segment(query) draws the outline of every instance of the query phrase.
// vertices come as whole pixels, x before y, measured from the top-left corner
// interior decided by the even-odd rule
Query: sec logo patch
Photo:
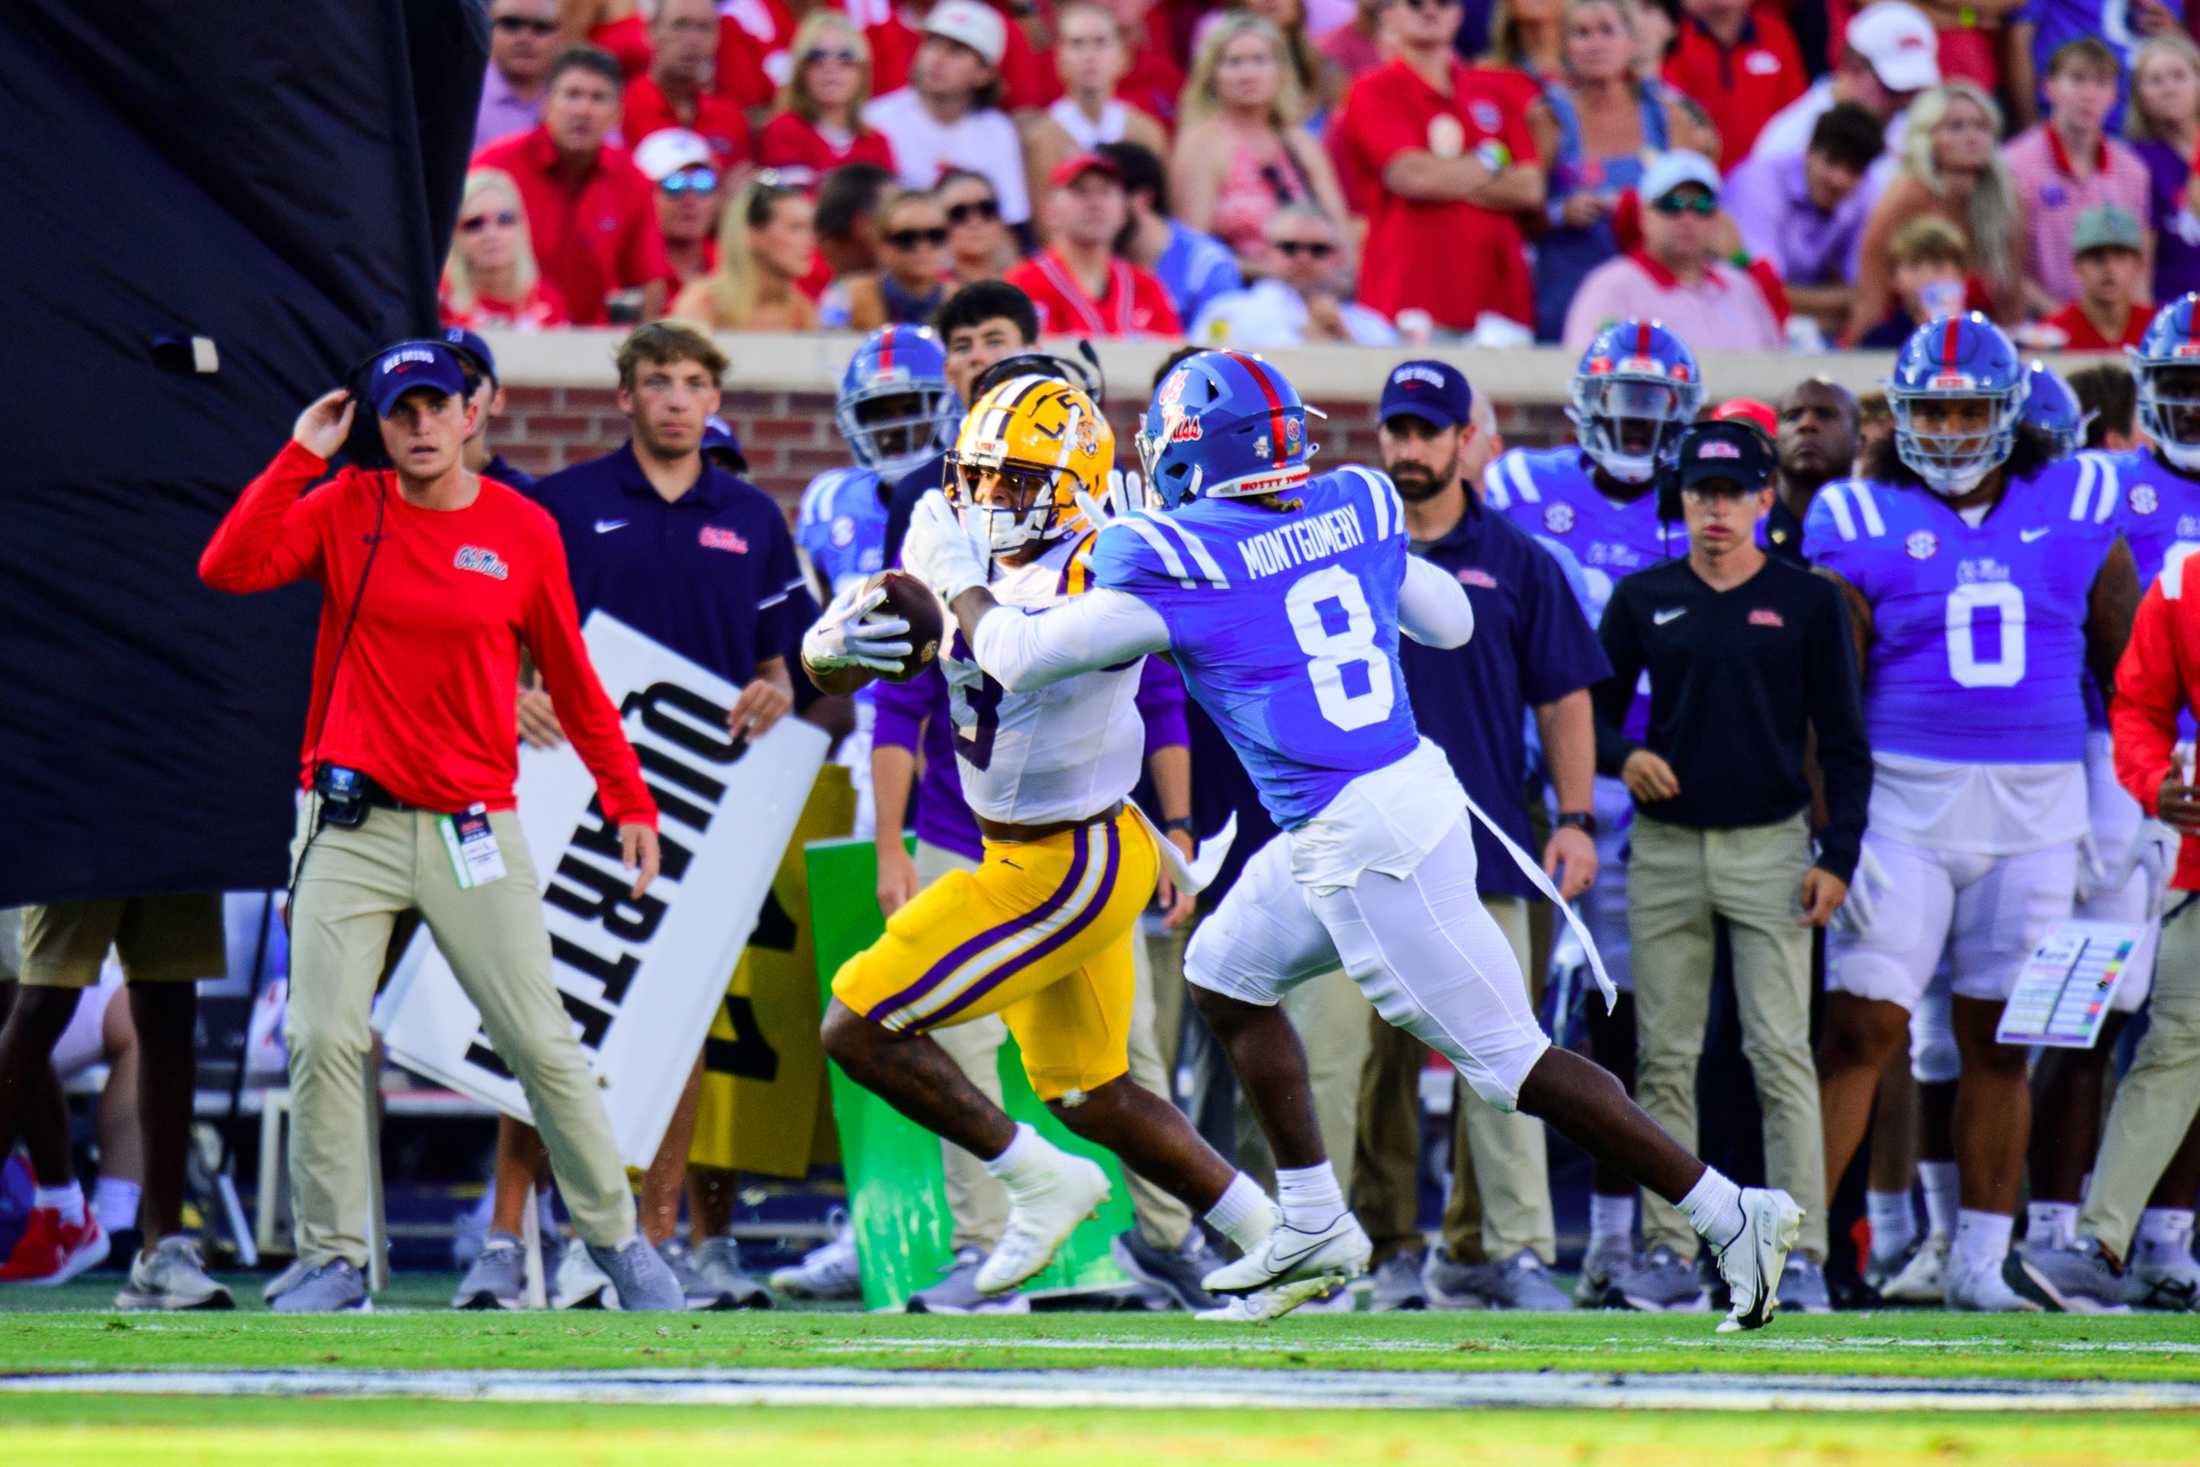
[[[831,523],[829,532],[831,543],[837,548],[845,548],[853,542],[855,535],[855,525],[851,516],[836,516]]]
[[[2143,515],[2150,515],[2159,509],[2159,497],[2153,486],[2141,483],[2132,487],[2128,495],[2128,501],[2133,512]]]
[[[1543,516],[1546,529],[1555,534],[1569,533],[1574,526],[1575,514],[1572,506],[1564,503],[1555,503],[1547,506]]]
[[[1932,531],[1918,530],[1908,536],[1905,545],[1907,553],[1914,559],[1923,560],[1929,559],[1937,553],[1937,537]]]

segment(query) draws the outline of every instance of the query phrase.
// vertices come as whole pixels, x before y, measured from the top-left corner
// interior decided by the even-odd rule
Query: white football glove
[[[931,587],[948,606],[964,591],[986,585],[988,556],[982,545],[973,537],[943,493],[929,491],[918,500],[902,546],[903,567]]]
[[[1140,474],[1135,470],[1110,469],[1104,495],[1098,500],[1081,488],[1073,492],[1073,500],[1091,528],[1097,531],[1105,528],[1113,520],[1143,506],[1145,497]]]
[[[840,592],[802,638],[802,661],[811,669],[822,673],[854,666],[885,674],[901,673],[904,660],[912,651],[907,620],[891,615],[880,617],[871,614],[885,602],[885,588],[857,583]]]

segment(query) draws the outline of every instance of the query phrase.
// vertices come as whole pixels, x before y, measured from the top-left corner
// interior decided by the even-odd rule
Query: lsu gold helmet
[[[1099,500],[1115,459],[1113,428],[1085,392],[1061,379],[1034,374],[1008,378],[983,394],[964,419],[948,461],[948,494],[967,526],[982,527],[984,541],[996,557],[1045,544],[1083,530],[1086,522],[1073,497],[1079,489]]]

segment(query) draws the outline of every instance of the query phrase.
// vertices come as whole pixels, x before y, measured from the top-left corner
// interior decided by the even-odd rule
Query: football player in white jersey
[[[980,669],[958,634],[941,650],[964,794],[986,840],[979,869],[950,872],[892,915],[883,938],[836,973],[822,1035],[827,1051],[851,1077],[927,1128],[980,1158],[1011,1199],[1007,1227],[975,1278],[981,1294],[1005,1293],[1043,1269],[1064,1239],[1109,1193],[1104,1174],[1092,1161],[1061,1151],[983,1096],[929,1032],[998,1012],[1016,1039],[1034,1091],[1063,1123],[1175,1195],[1243,1250],[1255,1249],[1275,1226],[1275,1207],[1259,1187],[1213,1151],[1172,1103],[1137,1086],[1127,1077],[1135,928],[1165,864],[1182,888],[1197,890],[1179,846],[1163,839],[1127,797],[1139,778],[1145,734],[1135,705],[1141,657],[1028,693],[1010,693]],[[950,498],[991,558],[989,588],[1005,603],[1041,610],[1086,590],[1091,529],[1074,503],[1076,494],[1102,495],[1114,457],[1114,434],[1089,396],[1060,379],[1026,374],[997,384],[969,412],[949,460]],[[845,694],[880,672],[898,672],[910,649],[907,621],[880,611],[884,591],[857,586],[839,597],[804,638],[804,665],[823,691]]]

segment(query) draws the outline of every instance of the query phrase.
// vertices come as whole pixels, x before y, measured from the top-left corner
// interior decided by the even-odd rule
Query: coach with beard
[[[1411,551],[1457,577],[1473,605],[1476,633],[1463,647],[1447,650],[1401,642],[1400,657],[1419,729],[1444,751],[1473,800],[1519,847],[1529,848],[1527,713],[1533,710],[1558,814],[1541,862],[1569,901],[1588,888],[1596,874],[1593,815],[1594,728],[1589,691],[1610,669],[1556,555],[1509,520],[1484,508],[1473,488],[1496,448],[1494,416],[1455,367],[1421,359],[1394,368],[1380,398],[1381,461],[1403,498]],[[1542,1124],[1526,1116],[1501,1114],[1462,1088],[1455,1098],[1455,1183],[1445,1219],[1444,1246],[1420,1273],[1423,1302],[1440,1306],[1562,1310],[1570,1305],[1547,1273],[1556,1253]],[[1425,1054],[1411,1037],[1378,1019],[1363,1092],[1354,1206],[1376,1242],[1377,1307],[1412,1307],[1410,1258],[1417,1254],[1414,1087]],[[1478,892],[1530,975],[1529,906],[1540,894],[1496,840],[1477,827]],[[1540,1002],[1540,974],[1530,984]]]

